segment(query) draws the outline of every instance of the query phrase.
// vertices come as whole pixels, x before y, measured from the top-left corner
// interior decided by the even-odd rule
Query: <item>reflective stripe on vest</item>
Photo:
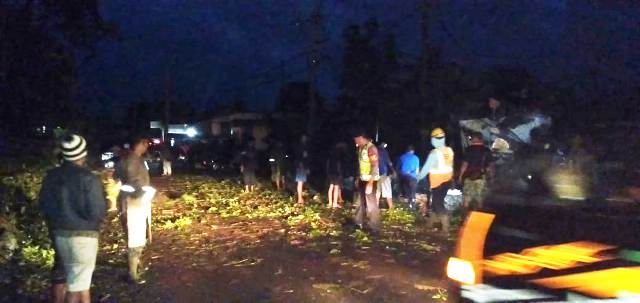
[[[429,171],[429,179],[431,189],[436,188],[449,181],[453,178],[453,159],[454,155],[452,150],[448,147],[440,147],[442,148],[437,148],[432,151],[436,157],[436,166]]]
[[[370,142],[359,149],[359,165],[360,179],[363,181],[370,181],[373,177],[376,181],[379,179],[378,172],[371,172],[371,161],[368,154],[368,150],[374,145]]]

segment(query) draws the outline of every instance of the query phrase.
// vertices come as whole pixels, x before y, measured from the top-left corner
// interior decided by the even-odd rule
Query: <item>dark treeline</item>
[[[572,86],[564,87],[535,78],[526,69],[516,66],[496,66],[481,71],[443,60],[439,49],[425,44],[419,59],[408,61],[396,44],[395,37],[373,19],[363,24],[350,25],[343,30],[343,55],[340,76],[340,91],[335,101],[317,95],[320,103],[315,114],[318,122],[312,139],[327,146],[337,141],[349,141],[349,129],[355,126],[366,128],[371,135],[388,142],[395,153],[399,153],[407,144],[416,144],[421,151],[428,148],[424,134],[435,125],[450,129],[459,118],[485,116],[488,98],[493,97],[500,99],[509,112],[539,110],[552,116],[557,125],[584,125],[583,121],[595,118],[607,120],[634,118],[638,111],[638,98],[619,103],[625,106],[609,106],[614,100],[579,100]],[[176,123],[193,122],[207,118],[223,110],[234,111],[246,110],[241,99],[232,100],[226,108],[213,104],[204,109],[195,109],[188,100],[180,100],[176,97],[170,77],[156,95],[144,100],[131,100],[129,107],[111,111],[118,117],[90,115],[78,97],[77,91],[79,84],[77,69],[82,60],[91,60],[97,42],[118,38],[118,28],[105,22],[100,15],[98,1],[0,1],[0,118],[3,122],[0,128],[4,139],[3,147],[13,146],[11,138],[23,138],[42,125],[75,129],[98,141],[114,141],[132,131],[146,130],[150,119]],[[308,84],[303,82],[284,83],[278,97],[276,111],[297,114],[283,126],[274,125],[274,131],[290,132],[276,136],[289,139],[306,131]]]

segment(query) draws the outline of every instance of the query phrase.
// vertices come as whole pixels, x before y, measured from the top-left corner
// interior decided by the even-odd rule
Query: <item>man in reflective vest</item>
[[[378,152],[376,147],[367,136],[363,132],[355,133],[354,141],[357,146],[357,151],[358,167],[355,187],[356,186],[360,202],[356,210],[354,222],[362,228],[366,217],[368,220],[368,226],[373,232],[378,232],[380,228],[380,212],[376,193],[377,187],[377,183],[379,179],[379,167]]]
[[[454,152],[450,147],[446,146],[444,129],[436,128],[431,133],[431,143],[434,148],[430,153],[424,165],[418,175],[418,181],[429,175],[429,182],[431,190],[431,209],[437,219],[441,220],[443,233],[448,233],[449,229],[449,216],[445,207],[444,201],[453,178],[453,174]]]

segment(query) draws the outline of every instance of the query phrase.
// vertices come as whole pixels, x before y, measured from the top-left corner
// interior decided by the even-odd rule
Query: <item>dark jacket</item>
[[[71,163],[66,162],[61,166],[50,170],[44,178],[40,193],[39,201],[41,209],[49,225],[49,229],[56,233],[73,231],[74,232],[83,231],[98,232],[102,220],[105,216],[107,209],[107,203],[105,199],[103,185],[99,177],[95,175],[89,170]]]
[[[390,158],[389,154],[386,148],[379,146],[378,149],[379,168],[379,172],[381,176],[385,176],[393,174],[393,165]]]
[[[145,164],[145,160],[133,153],[130,153],[125,157],[115,166],[114,179],[122,182],[123,185],[129,185],[141,192],[142,186],[150,186],[150,176]]]

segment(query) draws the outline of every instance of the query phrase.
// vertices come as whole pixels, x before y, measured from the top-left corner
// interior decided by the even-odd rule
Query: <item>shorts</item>
[[[52,284],[65,284],[66,282],[66,274],[64,268],[63,262],[59,253],[58,252],[54,252],[54,264],[51,273],[50,280]]]
[[[389,176],[380,176],[380,178],[377,184],[377,189],[379,193],[380,193],[382,198],[392,198],[392,194],[391,179]]]
[[[296,172],[295,181],[298,182],[307,182],[307,171],[304,169],[297,169]]]
[[[90,290],[92,275],[95,268],[98,247],[98,237],[83,237],[75,236],[71,237],[57,236],[55,238],[56,253],[60,255],[66,275],[67,289],[70,292],[76,292]]]
[[[59,254],[55,246],[55,236],[51,230],[49,236],[54,249],[54,262],[50,278],[51,284],[66,284],[66,275],[64,269],[63,263]]]
[[[450,182],[446,182],[448,183],[444,183],[436,188],[431,188],[431,209],[435,214],[442,215],[447,214],[448,211],[445,207],[444,201],[447,195],[448,191],[450,187]]]
[[[484,199],[487,191],[486,184],[486,179],[482,178],[474,180],[466,179],[465,178],[463,186],[463,192],[464,196],[467,201],[471,201],[482,202]]]
[[[342,186],[343,182],[343,177],[341,176],[328,176],[328,180],[330,185],[333,185]]]
[[[247,172],[243,173],[243,180],[245,185],[255,185],[257,181],[256,178],[255,172]]]

